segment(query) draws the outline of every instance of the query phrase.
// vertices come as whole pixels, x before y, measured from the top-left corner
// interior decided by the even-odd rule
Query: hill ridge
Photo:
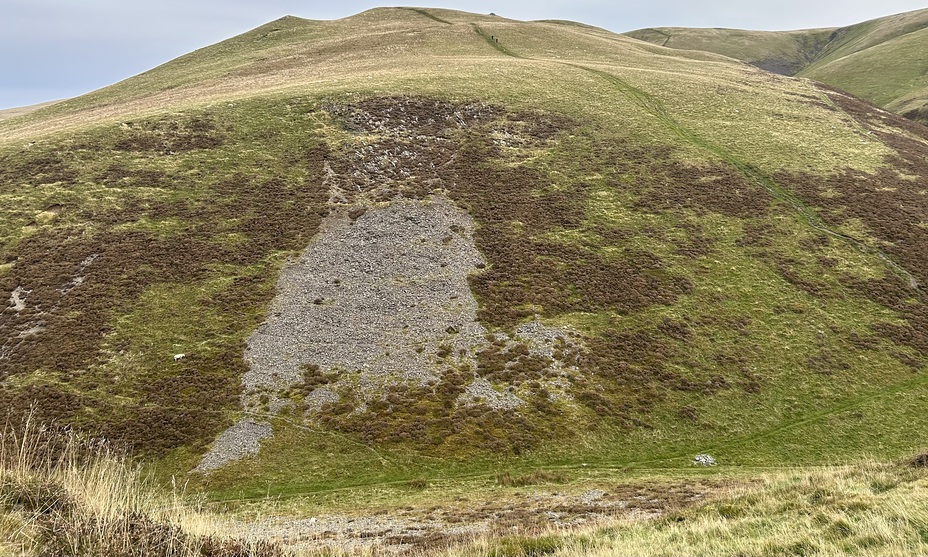
[[[811,29],[778,32],[715,28],[700,29],[675,27],[649,28],[628,32],[627,36],[673,48],[704,50],[714,52],[747,62],[766,70],[784,75],[812,78],[843,89],[917,121],[928,122],[928,64],[916,54],[928,48],[928,35],[923,32],[928,26],[928,8],[874,19],[843,27]]]

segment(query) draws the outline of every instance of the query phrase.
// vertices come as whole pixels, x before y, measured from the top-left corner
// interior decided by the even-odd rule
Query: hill
[[[836,87],[917,121],[928,124],[928,59],[922,54],[928,50],[928,10],[918,10],[877,19],[846,27],[779,32],[754,31],[723,29],[656,28],[627,32],[627,36],[672,48],[713,52],[741,60],[775,73],[810,78]]]
[[[43,103],[21,107],[0,110],[0,120],[7,119],[26,114],[40,108],[48,106],[59,101],[52,101]]]
[[[817,465],[876,455],[897,459],[924,443],[928,356],[928,133],[924,127],[814,82],[771,74],[716,54],[672,49],[566,22],[523,22],[446,10],[390,8],[329,22],[286,17],[99,91],[0,122],[0,291],[9,301],[0,316],[0,404],[18,413],[37,403],[38,413],[129,445],[166,476],[185,473],[214,500],[341,493],[358,486],[377,490],[554,468],[568,473],[687,468],[696,453],[710,453],[726,467]]]

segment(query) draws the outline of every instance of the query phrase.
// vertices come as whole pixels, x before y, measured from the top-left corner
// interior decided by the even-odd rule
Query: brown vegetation
[[[124,123],[124,131],[114,144],[114,150],[121,151],[153,152],[166,155],[200,149],[210,149],[220,146],[223,142],[223,138],[213,121],[207,117],[195,117],[185,121],[173,120],[161,120]]]
[[[743,219],[766,216],[772,199],[767,191],[748,181],[733,168],[720,167],[697,169],[678,163],[668,162],[660,167],[652,167],[652,172],[657,173],[656,186],[642,193],[637,205],[641,209],[652,212],[664,212],[669,210],[688,209],[701,213],[710,212]]]
[[[508,329],[536,313],[549,318],[570,312],[599,312],[630,313],[655,304],[673,304],[680,295],[691,292],[689,279],[669,273],[660,258],[643,250],[626,249],[622,257],[603,257],[598,246],[547,239],[547,234],[590,227],[585,213],[590,193],[583,183],[556,189],[546,188],[547,175],[529,165],[504,165],[504,148],[525,147],[551,149],[553,140],[578,124],[559,116],[536,113],[507,114],[501,108],[473,103],[458,105],[428,99],[390,98],[369,100],[352,107],[329,107],[349,131],[374,134],[378,139],[334,163],[341,175],[355,177],[346,191],[375,192],[375,199],[427,195],[440,186],[479,223],[474,240],[491,265],[470,279],[480,305],[478,316],[487,326]],[[658,160],[662,157],[618,145],[591,156],[596,161],[647,177],[640,199],[649,199],[655,191],[666,193],[647,208],[655,212],[686,209],[709,210],[732,215],[763,215],[769,201],[731,171],[719,168],[696,172]],[[599,414],[629,425],[645,423],[640,418],[660,390],[654,384],[684,389],[717,390],[727,385],[721,378],[696,387],[690,381],[647,366],[662,359],[655,347],[663,333],[658,331],[639,342],[593,340],[594,351],[605,355],[580,361],[577,354],[569,357],[611,384],[608,398],[584,385],[577,385],[578,399]],[[388,403],[388,397],[367,409],[385,418],[363,426],[365,438],[381,440],[417,438],[439,440],[451,433],[466,431],[476,436],[476,445],[498,448],[499,439],[509,439],[517,452],[536,442],[535,430],[518,413],[471,409],[448,412],[448,400],[437,406],[446,409],[430,422],[421,416],[429,414],[420,403],[405,406]],[[557,411],[538,381],[544,378],[552,360],[529,354],[526,347],[508,347],[492,342],[478,357],[477,374],[503,386],[531,383],[532,403],[539,415]],[[697,256],[707,253],[708,242],[698,232],[678,246],[681,252]],[[605,245],[622,245],[621,231],[592,224]],[[635,372],[614,370],[619,363],[633,362]],[[411,394],[398,395],[398,401],[422,401]]]
[[[923,226],[928,220],[928,197],[924,180],[928,177],[928,160],[924,155],[928,128],[896,115],[878,109],[870,104],[823,86],[831,100],[871,136],[893,148],[897,155],[875,174],[846,171],[825,177],[809,175],[778,174],[776,180],[793,191],[818,212],[829,226],[836,230],[854,220],[866,226],[866,237],[856,238],[861,241],[873,243],[912,276],[912,282],[892,272],[885,279],[865,281],[845,276],[839,277],[845,286],[878,303],[897,312],[905,324],[884,323],[876,327],[877,333],[901,345],[908,345],[924,354],[928,354],[928,302],[923,290],[928,281],[928,230]],[[814,284],[793,278],[784,266],[784,276],[813,293],[817,290]],[[814,252],[818,246],[805,246]]]
[[[49,416],[78,422],[88,409],[108,417],[96,422],[102,433],[159,454],[184,444],[198,451],[229,422],[225,411],[235,408],[243,362],[243,340],[271,296],[275,268],[265,262],[271,254],[302,249],[316,231],[333,190],[355,220],[363,214],[366,202],[447,194],[479,223],[473,239],[489,263],[470,278],[481,322],[490,329],[510,330],[529,317],[555,318],[572,313],[631,315],[654,306],[671,306],[694,291],[694,277],[682,275],[667,257],[702,258],[717,248],[700,221],[710,215],[742,220],[745,234],[737,247],[766,262],[796,288],[823,299],[836,295],[807,262],[779,248],[784,234],[771,225],[772,195],[727,165],[692,167],[676,161],[671,147],[638,147],[619,139],[603,143],[573,119],[541,112],[507,112],[503,107],[479,102],[459,103],[421,97],[387,97],[324,107],[348,131],[364,137],[335,151],[312,141],[280,150],[277,159],[306,171],[300,181],[263,172],[250,176],[234,165],[201,180],[196,197],[181,190],[186,177],[171,165],[143,168],[122,160],[94,170],[93,180],[119,192],[116,205],[62,203],[55,211],[70,222],[94,222],[94,234],[81,234],[67,226],[41,228],[1,254],[16,265],[0,277],[0,292],[29,288],[26,309],[0,314],[0,337],[7,357],[0,361],[0,377],[13,377],[41,368],[55,371],[55,383],[0,388],[0,402],[22,409],[36,399]],[[713,329],[732,329],[750,337],[744,320],[693,315],[635,328],[606,327],[588,334],[586,352],[562,346],[553,358],[530,354],[526,346],[494,342],[478,353],[475,369],[450,369],[433,385],[391,387],[362,414],[350,392],[320,410],[322,423],[372,442],[395,442],[429,448],[466,438],[472,447],[523,452],[559,430],[548,417],[560,411],[545,386],[555,360],[581,368],[583,378],[569,378],[568,391],[595,416],[622,427],[647,427],[650,410],[672,392],[711,394],[734,388],[756,394],[764,383],[744,357],[722,349],[708,363],[690,358],[685,347]],[[198,284],[221,276],[230,265],[240,270],[222,289],[199,300],[210,313],[247,316],[234,335],[209,356],[193,354],[162,371],[138,378],[128,392],[134,402],[115,406],[87,394],[112,382],[109,377],[84,372],[106,348],[111,354],[132,350],[132,339],[114,335],[114,318],[136,309],[139,297],[155,284]],[[926,278],[925,200],[917,182],[888,170],[870,177],[848,172],[830,177],[778,175],[775,179],[818,210],[833,229],[852,217],[868,225],[890,255],[922,281]],[[150,120],[121,127],[111,138],[90,134],[37,153],[17,154],[0,173],[0,187],[21,187],[24,182],[75,184],[81,175],[78,154],[92,150],[167,158],[223,149],[239,131],[207,113],[178,120]],[[874,332],[928,354],[928,318],[922,304],[911,304],[912,290],[893,277],[868,282],[841,276],[841,283],[902,314],[907,324],[880,324]],[[915,135],[924,131],[835,94],[836,102],[899,152],[902,173],[928,175],[919,142],[880,130],[888,124]],[[474,373],[498,385],[517,388],[529,404],[515,412],[455,403]],[[658,216],[674,224],[626,227],[589,216],[595,188],[604,188],[640,213]],[[825,234],[812,235],[799,247],[814,255],[813,264],[835,269]],[[823,374],[845,369],[846,364],[825,348],[809,356],[808,366]],[[307,368],[303,383],[290,394],[305,395],[335,379]],[[182,223],[183,233],[164,234],[128,226],[141,221]],[[566,160],[557,180],[545,165],[529,162],[541,152]],[[177,195],[154,199],[124,193],[135,188],[157,188]],[[583,148],[583,158],[560,153],[568,131]],[[145,353],[146,370],[162,369],[167,354]],[[598,186],[579,177],[593,173],[604,176]],[[450,364],[453,350],[445,346],[437,355]],[[658,255],[649,245],[667,246],[672,256]],[[269,142],[272,131],[251,132]],[[683,410],[685,420],[696,421],[697,414]],[[853,346],[871,345],[858,336]],[[643,236],[654,244],[634,242]]]
[[[230,342],[218,356],[205,358],[194,355],[152,376],[132,378],[138,401],[128,406],[109,407],[111,401],[93,394],[113,381],[84,371],[97,362],[105,338],[112,353],[133,349],[130,338],[112,337],[115,317],[132,311],[140,294],[157,284],[193,284],[222,275],[221,266],[260,266],[261,271],[234,277],[223,291],[200,302],[218,314],[248,316],[270,300],[275,268],[261,262],[276,251],[301,249],[319,226],[326,198],[321,179],[326,147],[307,144],[298,163],[306,168],[307,178],[300,184],[278,178],[260,179],[237,173],[216,177],[204,200],[146,201],[138,197],[127,198],[115,208],[101,204],[65,205],[60,210],[78,222],[93,222],[99,231],[90,235],[68,227],[45,228],[8,249],[7,259],[16,262],[11,271],[0,277],[0,292],[10,292],[19,286],[29,289],[25,310],[4,309],[0,316],[0,380],[38,369],[54,370],[62,386],[0,387],[0,405],[23,410],[36,401],[42,417],[78,421],[81,408],[94,408],[96,430],[143,450],[160,453],[179,446],[202,447],[227,425],[225,410],[235,408],[243,366],[244,342]],[[54,145],[55,157],[26,158],[24,174],[15,173],[16,166],[1,174],[0,188],[14,188],[36,176],[43,180],[73,180],[78,173],[78,150],[151,150],[156,157],[220,146],[219,133],[209,119],[194,116],[184,121],[157,120],[135,123],[122,139],[96,136]],[[158,171],[127,170],[112,164],[99,178],[102,183],[126,189],[134,184],[162,187],[180,194],[187,178]],[[166,235],[120,227],[140,220],[159,221],[175,219],[185,223],[184,234]],[[149,370],[165,369],[170,354],[142,353]],[[236,234],[242,241],[218,244],[217,236]],[[258,323],[241,322],[242,338]]]

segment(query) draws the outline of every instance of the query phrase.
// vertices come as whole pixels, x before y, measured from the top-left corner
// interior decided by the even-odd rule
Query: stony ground
[[[277,541],[299,553],[331,548],[350,553],[391,555],[439,548],[488,536],[524,535],[549,530],[593,525],[600,521],[617,517],[646,519],[705,499],[721,487],[711,482],[693,482],[686,485],[592,485],[581,488],[558,485],[530,486],[491,498],[485,495],[471,498],[463,497],[425,507],[408,506],[400,509],[380,510],[356,514],[322,514],[309,518],[292,519],[282,516],[272,516],[246,526],[250,535]]]
[[[283,271],[267,322],[249,340],[246,358],[250,368],[243,381],[247,392],[283,390],[302,379],[301,366],[316,365],[323,371],[360,372],[361,388],[373,386],[379,378],[388,377],[417,383],[435,377],[438,345],[446,342],[457,353],[483,343],[484,329],[475,319],[477,304],[467,285],[467,275],[484,263],[471,238],[473,223],[469,216],[441,197],[431,202],[395,202],[384,207],[369,209],[354,220],[346,216],[333,218],[301,258]]]
[[[538,321],[520,326],[513,337],[499,331],[492,338],[477,318],[477,303],[466,278],[487,264],[473,242],[473,219],[445,197],[435,196],[426,201],[400,200],[369,207],[361,206],[329,217],[309,248],[283,268],[267,319],[249,338],[245,356],[249,369],[242,379],[244,391],[242,402],[249,414],[219,436],[197,469],[207,472],[259,451],[261,440],[271,435],[271,427],[254,416],[273,414],[292,404],[286,393],[302,382],[309,365],[320,376],[333,378],[306,393],[304,403],[310,416],[325,404],[339,402],[339,390],[349,389],[361,402],[379,399],[390,385],[422,385],[438,380],[448,365],[476,369],[477,353],[489,344],[488,337],[507,346],[523,345],[532,354],[550,359],[559,374],[568,372],[563,364],[552,357],[556,342],[570,336],[569,331],[547,327]],[[524,403],[512,390],[497,390],[487,379],[474,377],[458,400],[463,404],[485,404],[494,409],[513,410]],[[552,397],[568,396],[562,392],[566,382],[552,382]]]

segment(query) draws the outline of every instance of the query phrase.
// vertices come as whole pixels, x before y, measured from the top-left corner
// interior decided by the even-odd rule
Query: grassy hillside
[[[840,57],[832,57],[830,61],[823,61],[803,71],[801,75],[830,84],[869,100],[892,111],[925,123],[928,112],[925,100],[928,96],[928,57],[924,54],[928,39],[928,29],[920,29],[857,52]],[[886,64],[891,60],[905,61],[901,63]]]
[[[124,453],[101,440],[88,440],[72,431],[40,425],[27,414],[22,421],[7,420],[0,430],[0,552],[7,556],[50,555],[144,557],[159,555],[182,557],[223,557],[231,555],[247,555],[251,557],[283,557],[283,548],[258,540],[235,539],[228,533],[235,527],[216,516],[186,504],[184,492],[175,488],[172,493],[156,487],[143,470]]]
[[[835,86],[909,118],[925,123],[925,107],[928,103],[928,62],[923,53],[928,49],[928,10],[920,10],[881,18],[842,28],[820,29],[780,32],[751,31],[726,29],[659,28],[634,31],[626,34],[638,39],[672,48],[713,52],[744,61],[775,73],[805,77]]]
[[[23,115],[43,107],[53,104],[59,101],[52,101],[28,106],[6,109],[0,110],[0,120],[7,119]]]
[[[813,62],[829,42],[831,34],[837,32],[837,28],[782,32],[758,31],[717,28],[649,28],[633,31],[625,34],[634,38],[670,48],[712,52],[747,62],[771,72],[783,75],[794,75]]]
[[[394,8],[327,22],[286,17],[99,91],[0,122],[0,292],[10,300],[0,316],[0,402],[18,412],[37,402],[41,414],[128,444],[166,474],[188,472],[226,439],[242,459],[190,478],[216,500],[382,488],[544,469],[597,471],[688,467],[695,453],[710,452],[726,467],[825,464],[875,454],[892,459],[909,453],[928,436],[922,413],[928,390],[928,263],[928,134],[923,127],[810,81],[773,75],[714,54],[676,50],[565,22],[522,22],[450,11]],[[293,332],[290,344],[274,341],[280,330]],[[279,370],[255,378],[263,361]],[[346,307],[352,319],[327,322]]]
[[[540,552],[552,555],[624,556],[709,554],[722,556],[735,555],[761,556],[766,555],[921,555],[928,549],[922,532],[927,519],[924,501],[924,471],[902,463],[891,464],[867,462],[851,466],[811,470],[765,473],[753,484],[732,486],[719,498],[648,521],[623,519],[566,533],[554,530],[536,536],[513,536],[486,540],[454,549],[448,555],[527,555]]]

